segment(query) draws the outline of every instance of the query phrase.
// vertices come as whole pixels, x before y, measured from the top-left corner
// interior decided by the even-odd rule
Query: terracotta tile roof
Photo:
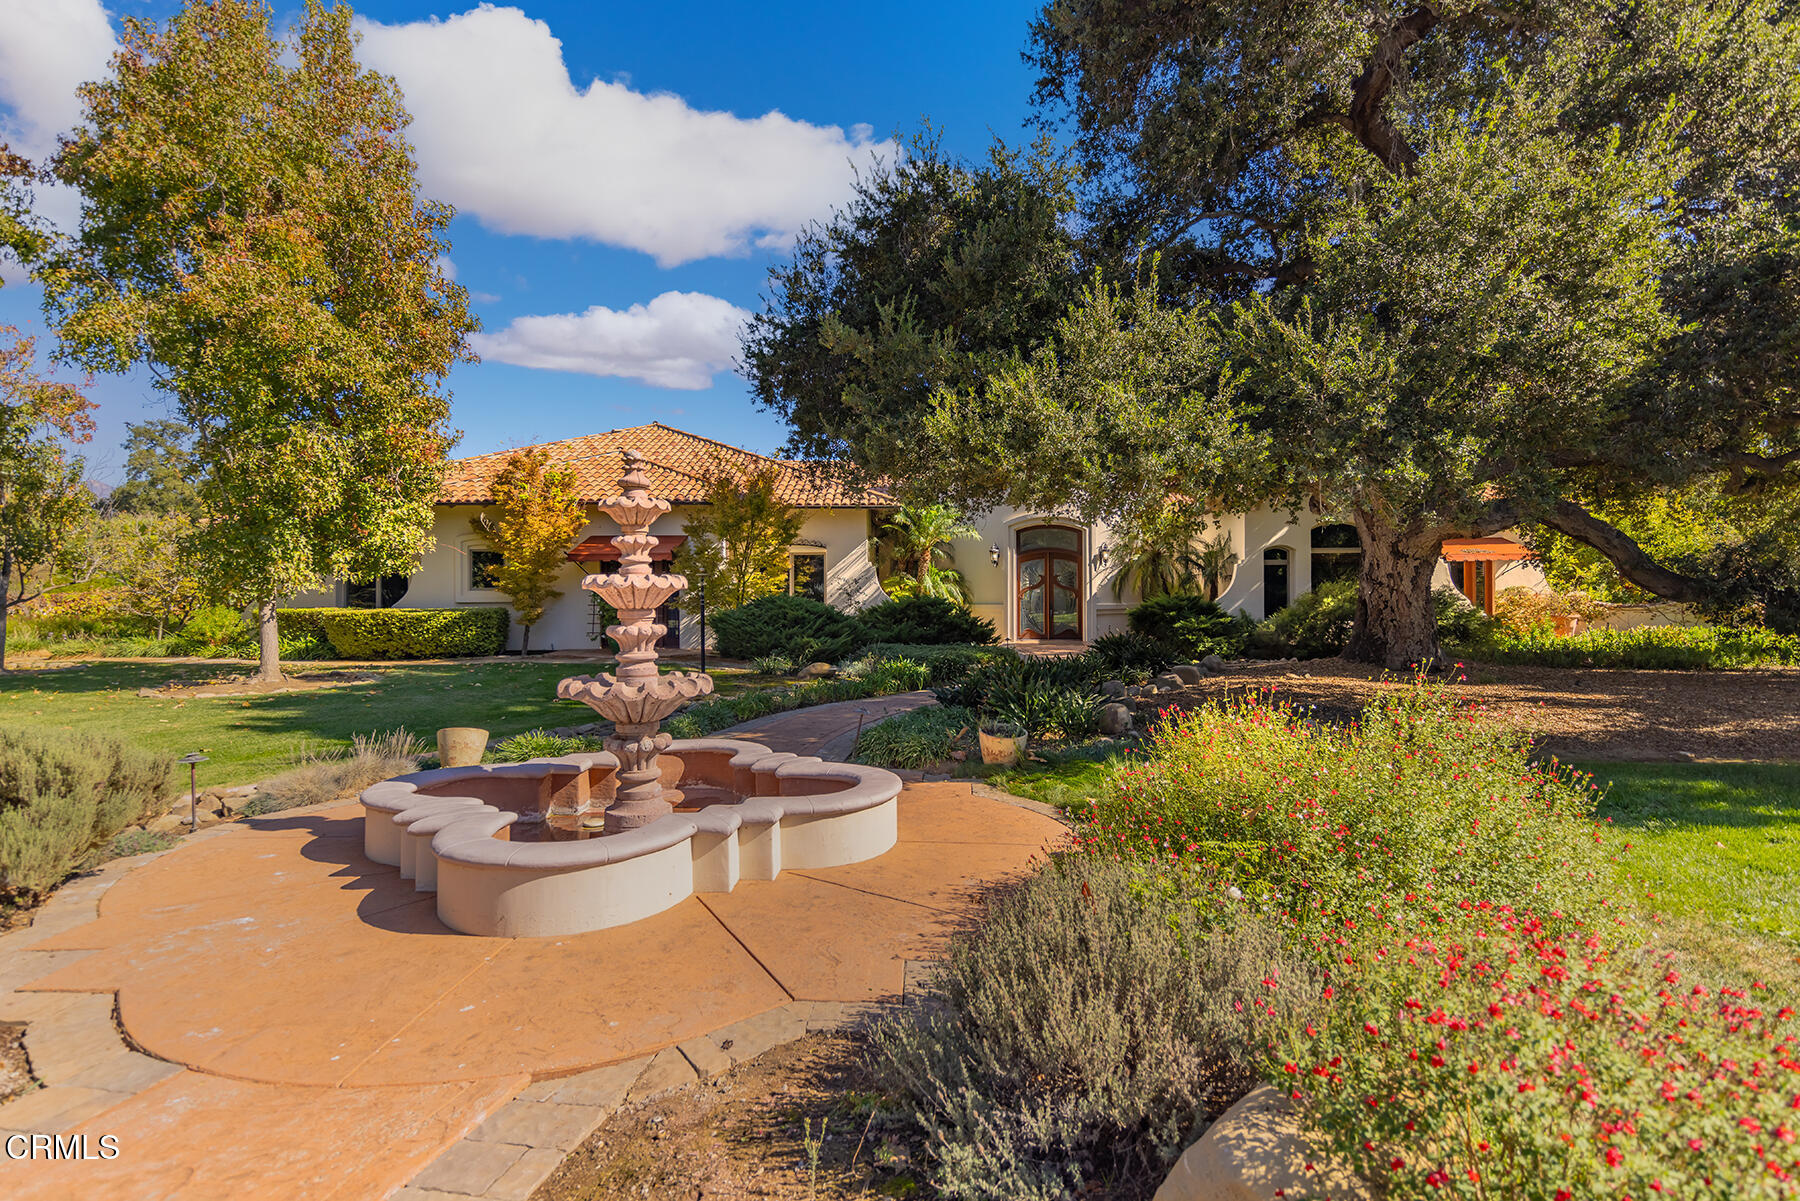
[[[587,503],[618,494],[623,452],[634,449],[648,461],[652,494],[675,503],[702,503],[706,476],[721,470],[749,471],[773,464],[778,468],[776,494],[784,503],[803,508],[886,507],[897,502],[879,489],[854,487],[838,479],[827,465],[771,458],[657,422],[523,448],[547,450],[550,464],[573,472],[579,498]],[[451,461],[438,496],[438,504],[477,504],[491,501],[491,483],[516,451],[507,450]]]

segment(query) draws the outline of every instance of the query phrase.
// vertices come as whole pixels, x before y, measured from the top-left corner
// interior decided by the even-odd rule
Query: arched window
[[[1316,588],[1322,584],[1342,579],[1356,579],[1360,573],[1361,552],[1359,535],[1352,524],[1331,524],[1314,527],[1311,533],[1311,575],[1312,587]]]
[[[1269,547],[1263,555],[1264,589],[1264,617],[1270,616],[1286,607],[1290,600],[1289,583],[1289,550],[1281,547]]]

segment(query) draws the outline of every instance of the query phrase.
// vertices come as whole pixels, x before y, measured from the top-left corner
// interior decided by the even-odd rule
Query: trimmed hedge
[[[277,610],[280,637],[300,641],[310,636],[324,639],[341,659],[427,659],[498,655],[505,650],[510,617],[506,609],[497,605],[454,609],[408,609],[314,608]]]
[[[1181,660],[1198,661],[1211,653],[1230,658],[1241,655],[1254,626],[1248,619],[1229,615],[1217,604],[1202,597],[1189,595],[1165,595],[1146,601],[1130,610],[1127,617],[1130,630],[1167,645]]]
[[[0,730],[0,887],[40,895],[60,882],[90,854],[126,827],[154,814],[173,765],[172,757],[107,738]]]

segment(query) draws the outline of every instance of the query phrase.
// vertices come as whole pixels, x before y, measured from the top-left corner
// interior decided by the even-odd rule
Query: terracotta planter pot
[[[1016,764],[1023,755],[1027,742],[1027,735],[1010,736],[990,734],[985,731],[979,731],[978,735],[982,759],[985,764],[1008,766]]]
[[[479,764],[484,756],[490,733],[484,729],[469,727],[448,727],[438,730],[437,737],[440,766],[445,767],[473,766]]]

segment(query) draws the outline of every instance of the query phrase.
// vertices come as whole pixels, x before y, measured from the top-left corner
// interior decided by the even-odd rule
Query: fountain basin
[[[740,880],[772,880],[785,869],[831,868],[877,857],[896,845],[899,779],[883,769],[776,753],[754,742],[728,739],[677,740],[659,757],[663,784],[677,811],[630,831],[604,835],[584,824],[597,821],[611,796],[618,760],[606,751],[507,765],[436,769],[379,782],[363,792],[365,856],[395,867],[421,891],[436,891],[439,920],[461,933],[503,937],[560,936],[623,925],[663,911],[696,892],[730,892]]]

